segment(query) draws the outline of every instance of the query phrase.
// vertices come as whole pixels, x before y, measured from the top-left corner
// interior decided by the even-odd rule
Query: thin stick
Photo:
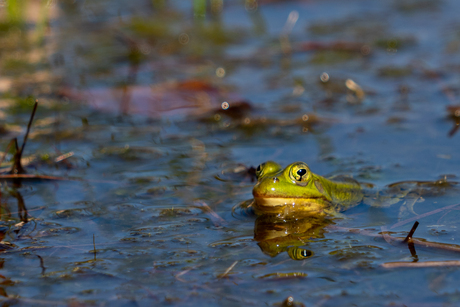
[[[460,253],[460,245],[443,243],[432,242],[414,238],[410,238],[407,243],[411,243],[417,246],[424,247],[440,249],[455,252]],[[383,237],[383,233],[377,234],[373,232],[367,230],[363,230],[343,227],[336,226],[327,226],[327,229],[334,230],[340,232],[347,232],[352,233],[359,234],[371,237]],[[399,243],[403,241],[406,238],[400,237],[393,237],[387,234],[385,238],[388,243],[395,241]]]
[[[408,242],[413,244],[417,246],[431,248],[440,249],[455,252],[460,252],[460,246],[455,244],[451,244],[434,242],[426,241],[424,240],[411,238]],[[403,239],[400,237],[396,237],[393,239],[398,240]]]
[[[27,140],[30,130],[36,111],[38,105],[38,101],[36,101],[27,127],[26,133],[23,140],[22,146],[20,150],[18,149],[17,138],[13,139],[15,146],[16,151],[14,155],[12,168],[11,169],[10,173],[15,174],[23,174],[27,172],[23,169],[21,162],[21,159]],[[19,181],[15,182],[19,184]]]
[[[32,113],[30,118],[29,121],[27,128],[26,133],[24,137],[23,143],[21,148],[20,153],[22,156],[22,153],[26,144],[27,140],[30,130],[38,105],[38,100],[36,100],[34,105]]]
[[[189,269],[182,271],[176,275],[175,276],[176,279],[182,282],[188,282],[180,277],[183,275],[184,275],[192,270],[201,266],[202,265],[197,265]]]
[[[235,267],[238,262],[239,261],[236,261],[232,263],[232,266],[231,264],[224,273],[217,276],[218,278],[222,278],[227,276],[230,271]]]
[[[21,159],[22,153],[23,152],[19,151],[18,145],[17,138],[15,138],[14,137],[13,142],[15,149],[15,151],[13,159],[13,164],[11,168],[10,173],[15,174],[24,174],[25,172],[21,164]]]
[[[44,262],[43,258],[39,255],[35,255],[39,258],[40,262],[40,266],[42,269],[42,275],[44,275],[46,270],[46,267],[44,266]]]
[[[17,143],[17,138],[15,138],[12,140],[15,147],[15,152],[19,152],[18,141]]]
[[[460,205],[460,204],[453,204],[455,205],[451,205],[440,208],[417,216],[403,221],[397,223],[391,226],[390,229],[391,229],[404,225],[413,221],[419,219],[435,214],[441,212],[445,210],[451,209],[455,207]]]
[[[381,233],[383,238],[387,243],[391,245],[392,241],[392,239],[390,235],[389,236],[387,228],[386,226],[382,226],[381,229]]]
[[[436,267],[458,266],[460,266],[460,261],[453,260],[451,261],[436,261],[414,262],[390,262],[384,263],[383,262],[382,267],[387,268],[399,268],[404,267],[415,268]]]
[[[456,132],[457,132],[460,127],[459,123],[457,121],[449,132],[448,131],[448,136],[450,137],[454,136]]]
[[[200,202],[196,202],[194,207],[201,209],[203,212],[209,215],[215,227],[218,227],[222,226],[227,225],[227,222],[222,218],[214,211],[204,202],[202,201],[198,201]]]
[[[403,241],[403,242],[407,242],[411,239],[419,224],[419,223],[420,222],[416,221],[413,226],[409,233]]]

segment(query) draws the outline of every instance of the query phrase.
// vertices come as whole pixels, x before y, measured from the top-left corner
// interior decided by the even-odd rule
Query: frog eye
[[[261,177],[262,173],[262,172],[264,168],[265,163],[263,163],[259,165],[256,170],[256,177],[259,178]]]
[[[292,166],[289,174],[291,179],[295,181],[297,185],[298,184],[306,184],[309,180],[311,176],[311,172],[307,165],[306,164],[302,162],[298,162]]]
[[[268,161],[266,162],[261,164],[257,167],[256,171],[256,175],[258,179],[269,174],[273,174],[281,170],[281,166],[277,163],[273,161]]]
[[[303,260],[311,257],[312,255],[313,257],[313,252],[309,250],[299,247],[290,247],[287,252],[291,259],[298,260]]]

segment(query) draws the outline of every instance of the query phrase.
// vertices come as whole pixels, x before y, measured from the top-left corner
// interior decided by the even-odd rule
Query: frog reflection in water
[[[311,257],[314,253],[303,246],[313,241],[324,238],[325,228],[328,225],[333,224],[332,220],[319,217],[309,217],[298,219],[292,219],[286,220],[273,215],[262,215],[257,217],[254,229],[254,238],[263,252],[269,256],[274,257],[283,252],[287,252],[290,258],[297,260],[303,260]]]

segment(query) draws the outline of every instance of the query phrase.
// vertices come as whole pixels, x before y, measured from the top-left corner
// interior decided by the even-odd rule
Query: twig
[[[54,162],[60,162],[74,155],[74,152],[72,151],[65,154],[61,154],[60,152],[60,155],[54,159]]]
[[[42,269],[42,275],[44,275],[46,270],[46,267],[44,266],[44,262],[43,258],[39,255],[35,255],[39,258],[40,262],[40,266]]]
[[[20,150],[18,150],[18,146],[16,137],[14,140],[16,151],[14,155],[13,164],[10,173],[15,174],[22,174],[26,173],[21,164],[21,158],[25,147],[33,120],[37,109],[38,103],[38,101],[36,100],[31,116],[28,123],[26,132],[24,136],[23,142]]]
[[[453,210],[449,210],[447,211],[437,220],[436,224],[440,224],[440,221],[448,214]]]
[[[443,243],[433,242],[428,241],[420,239],[416,239],[412,238],[408,242],[418,246],[423,247],[439,249],[460,253],[460,245]],[[394,239],[396,240],[400,240],[403,238],[399,237],[395,237]]]
[[[448,131],[448,136],[450,137],[454,136],[460,127],[460,123],[456,122],[449,132]]]
[[[436,267],[458,266],[460,266],[460,261],[452,260],[450,261],[436,261],[414,262],[390,262],[384,263],[383,262],[382,267],[387,268],[399,268],[404,267],[415,268]]]
[[[21,149],[18,149],[18,142],[16,138],[14,138],[14,142],[16,150],[14,154],[13,163],[13,165],[10,172],[12,174],[22,174],[26,173],[26,172],[22,166],[21,161],[22,154],[24,151],[24,146],[25,148],[27,142],[27,138],[29,137],[30,128],[34,119],[35,113],[37,111],[38,101],[35,101],[34,107],[30,116],[29,122],[27,126],[26,134],[24,135],[24,139],[22,143]]]
[[[386,226],[382,226],[381,229],[381,234],[384,240],[389,244],[393,243],[392,242],[391,237],[388,233],[388,230]]]
[[[419,223],[420,222],[416,221],[413,226],[409,233],[403,241],[403,242],[407,242],[411,239],[419,224]]]
[[[403,221],[397,223],[391,226],[390,229],[392,229],[406,224],[416,220],[441,212],[445,210],[448,210],[460,205],[460,203],[458,204],[456,204],[443,207],[417,216]]]
[[[202,201],[199,202],[196,202],[194,207],[201,209],[202,211],[210,216],[214,226],[219,227],[225,225],[227,225],[227,222],[223,219],[204,202]]]
[[[72,151],[68,153],[64,154],[55,146],[54,147],[55,151],[60,155],[54,159],[54,162],[57,163],[63,161],[63,162],[68,168],[72,168],[72,164],[70,162],[66,161],[66,159],[74,155],[74,152]]]
[[[443,243],[432,242],[421,239],[410,238],[407,242],[413,244],[417,246],[424,247],[440,249],[455,252],[460,253],[460,245]],[[363,230],[343,227],[335,226],[331,225],[326,228],[337,231],[354,233],[363,235],[371,237],[383,237],[383,233],[377,234],[373,232],[367,230]],[[403,242],[405,238],[401,237],[393,237],[387,234],[386,235],[386,239],[388,243],[393,242],[399,243]]]
[[[187,282],[187,281],[181,278],[179,278],[183,275],[184,275],[192,270],[201,266],[202,265],[197,265],[189,269],[182,271],[176,275],[175,276],[176,279],[182,282]]]
[[[239,261],[234,261],[230,267],[228,267],[224,273],[217,276],[217,278],[221,278],[226,277],[231,270],[235,267],[238,262]]]
[[[29,121],[22,145],[20,152],[22,156],[22,153],[26,144],[27,140],[30,130],[38,105],[38,100],[36,100],[34,105],[32,113],[30,118]]]
[[[22,152],[19,150],[18,145],[17,138],[15,138],[12,140],[15,148],[15,152],[13,158],[13,163],[10,173],[15,174],[21,174],[25,173],[25,171],[22,166],[21,164],[21,160]]]

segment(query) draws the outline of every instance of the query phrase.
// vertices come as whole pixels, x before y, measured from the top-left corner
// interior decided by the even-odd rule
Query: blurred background
[[[449,306],[458,302],[458,271],[452,268],[387,270],[381,267],[386,261],[444,261],[458,258],[457,254],[428,250],[415,254],[369,237],[324,230],[328,222],[300,221],[290,225],[231,211],[241,202],[252,197],[254,167],[270,159],[284,166],[298,160],[307,162],[313,172],[323,175],[346,174],[382,190],[395,182],[429,182],[413,187],[418,196],[389,207],[379,208],[360,205],[344,213],[348,218],[331,222],[346,227],[376,232],[393,225],[394,235],[406,236],[416,215],[425,214],[415,235],[425,239],[452,245],[459,244],[454,204],[458,201],[460,98],[460,43],[459,2],[452,0],[345,1],[333,0],[189,0],[76,1],[0,0],[0,77],[1,225],[2,240],[0,298],[4,305],[124,306],[165,305],[233,305],[303,306],[367,305],[418,306],[425,301],[430,306]],[[39,105],[20,161],[30,179],[11,182],[9,175],[17,151],[10,141],[16,137],[21,147],[35,101]],[[449,206],[436,215],[429,212]]]

